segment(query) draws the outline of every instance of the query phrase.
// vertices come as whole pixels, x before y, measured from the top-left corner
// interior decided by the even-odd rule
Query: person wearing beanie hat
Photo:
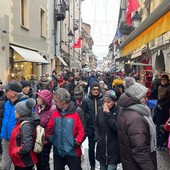
[[[22,86],[22,93],[29,96],[31,98],[35,99],[36,97],[34,93],[33,92],[32,88],[31,87],[31,83],[29,81],[24,80],[20,81],[20,82]]]
[[[33,109],[36,103],[34,99],[30,98],[25,101],[21,101],[16,104],[16,108],[15,113],[17,120],[16,126],[14,128],[11,134],[11,138],[9,144],[9,155],[15,167],[15,170],[19,170],[24,169],[31,170],[38,161],[36,153],[33,152],[36,134],[35,131],[36,127],[39,123],[40,120],[37,114],[32,112]]]
[[[8,84],[3,87],[5,90],[5,94],[8,100],[6,102],[4,108],[4,114],[2,122],[1,134],[2,142],[2,151],[3,149],[2,156],[2,169],[10,169],[10,167],[12,163],[10,156],[9,158],[9,153],[8,151],[9,147],[9,143],[11,135],[11,133],[16,124],[17,120],[15,114],[15,105],[19,102],[28,99],[28,97],[21,93],[22,89],[22,84],[17,81],[10,81]]]
[[[161,77],[161,79],[167,79],[165,80],[169,81],[169,76],[167,74],[163,74]]]
[[[86,128],[86,132],[88,137],[89,147],[89,158],[91,169],[91,170],[95,170],[95,149],[94,132],[94,124],[95,116],[97,115],[99,107],[103,106],[102,105],[102,99],[103,95],[101,91],[100,92],[100,87],[98,82],[94,81],[90,86],[90,91],[87,96],[83,98],[81,107],[85,115]]]
[[[96,87],[100,88],[100,86],[98,82],[96,81],[94,81],[90,86],[90,90],[92,90],[92,88]]]
[[[120,152],[123,169],[129,170],[131,169],[138,170],[142,169],[149,170],[157,170],[156,149],[156,129],[152,119],[151,113],[150,109],[146,105],[146,94],[148,89],[142,85],[136,82],[134,78],[128,76],[125,80],[125,91],[120,97],[118,101],[119,104],[122,108],[118,116],[117,121],[117,129],[120,148]]]
[[[17,103],[15,107],[16,109],[16,114],[17,116],[16,115],[17,119],[19,117],[25,117],[30,115],[31,113],[32,115],[32,110],[36,103],[34,99],[31,98],[29,99],[25,102],[21,102]]]
[[[51,91],[47,90],[42,90],[35,94],[37,94],[37,100],[36,98],[37,103],[35,107],[35,113],[37,113],[40,117],[40,126],[42,126],[45,130],[47,129],[47,125],[51,117],[52,113],[55,109],[55,108],[52,104],[53,95]],[[36,166],[37,170],[50,170],[49,159],[50,161],[49,157],[51,149],[51,144],[46,140],[44,143],[42,151],[37,155],[38,159],[38,162]]]
[[[120,110],[120,106],[117,104],[116,99],[117,99],[116,94],[113,90],[109,90],[104,93],[103,100],[103,107],[99,108],[98,114],[96,115],[95,124],[95,141],[97,141],[96,155],[96,159],[100,162],[100,168],[103,169],[111,169],[116,170],[117,168],[117,164],[120,163],[120,152],[117,135],[117,118]]]
[[[148,88],[147,88],[141,84],[136,82],[134,78],[132,77],[128,77],[126,78],[125,79],[124,85],[125,87],[125,93],[129,96],[135,99],[141,100],[140,99],[145,96],[146,96],[147,91],[148,93]]]
[[[161,129],[162,125],[166,123],[166,122],[169,118],[170,99],[170,89],[169,78],[167,74],[165,74],[161,76],[161,83],[158,88],[157,105],[157,106],[154,110],[153,120],[156,126],[157,140],[157,149],[164,149],[165,144],[167,140],[168,136],[167,136],[161,132]]]
[[[107,98],[106,97],[114,101],[115,103],[117,101],[117,97],[116,93],[112,90],[109,90],[105,92],[103,96],[103,98]]]

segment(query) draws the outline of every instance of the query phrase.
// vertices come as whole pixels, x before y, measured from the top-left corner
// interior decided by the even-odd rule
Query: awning
[[[170,31],[170,26],[169,22],[170,14],[170,1],[168,0],[164,0],[148,17],[148,18],[143,21],[137,29],[130,34],[126,41],[121,44],[122,52],[122,56],[126,56],[127,55],[134,50],[149,42],[154,39],[167,32]]]
[[[57,55],[57,57],[64,66],[68,67],[67,63],[63,60],[63,58]]]
[[[131,57],[131,59],[133,59],[138,57],[142,55],[142,50],[141,50],[137,52],[132,54]]]
[[[128,62],[124,63],[127,65],[131,65],[144,66],[152,66],[152,64],[139,63]]]
[[[17,46],[10,45],[10,47],[11,47],[24,59],[15,60],[15,62],[29,62],[38,63],[49,64],[49,62],[42,57],[38,52],[26,49],[19,47],[15,47]]]

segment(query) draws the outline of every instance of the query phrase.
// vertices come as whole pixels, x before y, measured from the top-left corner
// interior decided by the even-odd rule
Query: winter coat
[[[170,85],[168,84],[163,86],[161,85],[159,86],[158,91],[158,99],[157,106],[154,111],[154,114],[153,119],[155,124],[157,125],[166,124],[164,123],[168,120],[169,116],[170,100]],[[161,108],[159,107],[160,105],[161,107]]]
[[[74,89],[74,97],[77,99],[82,99],[84,95],[84,91],[82,82],[80,80],[76,85]]]
[[[38,87],[39,89],[38,85],[38,81],[34,79],[30,79],[30,86],[32,90],[33,93],[35,93],[39,90]]]
[[[85,98],[83,98],[81,107],[84,113],[85,118],[86,130],[87,135],[92,135],[94,136],[94,127],[95,115],[97,115],[99,107],[101,107],[103,103],[102,99],[103,95],[100,91],[100,94],[96,97],[92,96],[91,92],[88,96],[85,96]],[[95,113],[95,102],[96,100],[97,105],[96,109],[97,109]],[[92,132],[93,134],[91,134]]]
[[[144,117],[140,115],[137,111],[131,110],[126,108],[135,104],[141,104],[138,100],[128,97],[125,93],[120,96],[119,103],[122,108],[123,106],[123,109],[119,115],[117,119],[118,137],[120,146],[121,160],[123,167],[124,170],[155,170],[157,169],[156,160],[156,152],[151,152],[150,147],[150,135],[149,126]]]
[[[44,128],[46,128],[49,121],[51,117],[52,113],[55,109],[54,105],[53,107],[52,104],[52,93],[48,90],[43,90],[39,92],[38,93],[38,97],[39,95],[42,99],[47,105],[44,109],[39,112],[39,107],[41,106],[36,105],[35,108],[35,113],[37,113],[40,117],[40,125]]]
[[[64,82],[66,83],[63,83],[61,87],[65,89],[70,93],[71,89],[71,86],[69,82]]]
[[[85,135],[83,123],[80,114],[77,110],[77,106],[73,103],[75,102],[70,102],[69,106],[68,107],[65,111],[57,110],[55,110],[52,114],[52,116],[47,126],[46,132],[47,138],[49,135],[53,135],[50,138],[50,140],[54,147],[54,154],[58,155],[56,156],[65,157],[65,156],[72,157],[80,157],[82,153],[81,150],[80,144],[83,142]]]
[[[19,94],[17,99],[12,103],[8,100],[9,101],[6,101],[4,108],[4,115],[2,123],[1,136],[2,139],[10,140],[10,136],[13,129],[16,124],[17,120],[15,116],[15,106],[18,102],[28,99],[28,96],[21,94]]]
[[[7,100],[6,95],[5,97],[5,92],[2,90],[0,90],[0,131],[1,133],[2,122],[4,114],[4,107],[5,103]]]
[[[101,106],[95,120],[95,141],[97,141],[96,155],[96,159],[101,163],[105,165],[112,164],[116,164],[120,163],[120,153],[118,140],[117,133],[117,117],[120,110],[120,107],[117,105],[110,109],[110,112],[107,113],[103,112],[103,108]]]
[[[47,77],[43,76],[42,75],[40,82],[39,81],[39,86],[40,90],[44,90],[45,89],[50,90],[50,83]]]
[[[150,99],[152,100],[153,99],[157,99],[158,97],[158,88],[160,85],[161,84],[160,79],[154,79],[152,82],[151,86],[151,90]]]
[[[94,81],[98,81],[97,80],[96,76],[92,75],[90,77],[89,76],[87,81],[88,83],[88,87],[90,87],[90,86]]]
[[[35,129],[36,127],[39,123],[39,117],[35,113],[31,113],[33,114],[29,117],[23,117],[18,120],[17,123],[12,132],[11,135],[9,146],[9,155],[12,161],[15,166],[24,168],[25,167],[29,167],[33,166],[38,162],[36,154],[33,152],[33,148],[35,141]],[[21,126],[22,121],[30,121],[25,123]]]

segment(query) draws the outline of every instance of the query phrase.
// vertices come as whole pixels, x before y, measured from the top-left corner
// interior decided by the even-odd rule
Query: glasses
[[[93,91],[99,91],[99,88],[92,88]]]

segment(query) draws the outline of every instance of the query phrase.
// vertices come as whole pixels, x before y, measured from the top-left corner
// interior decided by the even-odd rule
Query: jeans
[[[117,164],[113,164],[105,165],[100,163],[100,170],[117,170]]]
[[[162,133],[160,127],[160,125],[156,125],[156,136],[157,144],[157,148],[163,148],[164,144],[166,141],[165,135],[163,134]]]
[[[61,157],[54,154],[54,170],[65,170],[65,165],[68,165],[69,169],[70,170],[82,170],[81,165],[81,157],[68,157],[70,156]]]
[[[12,163],[11,159],[10,158],[8,148],[9,150],[9,141],[5,139],[2,139],[2,170],[10,170]]]
[[[90,166],[95,166],[95,144],[94,137],[88,137],[88,144],[89,148],[88,152],[89,158]]]
[[[38,162],[36,166],[37,166],[37,170],[50,170],[50,166],[49,163],[50,155],[49,157],[51,149],[51,145],[49,144],[45,144],[43,147],[43,149],[41,153],[39,154],[37,154],[38,160]]]

